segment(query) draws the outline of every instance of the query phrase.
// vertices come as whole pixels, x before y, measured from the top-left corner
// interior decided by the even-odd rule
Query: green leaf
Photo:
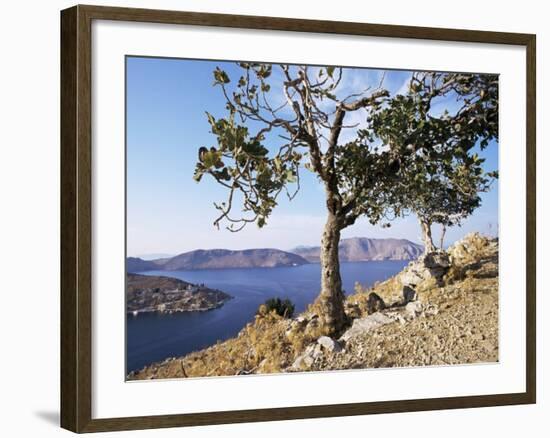
[[[214,85],[221,84],[225,84],[230,83],[230,81],[229,77],[226,72],[222,70],[218,67],[217,66],[213,73],[214,77]]]
[[[203,174],[203,172],[198,170],[195,170],[194,175],[193,173],[193,178],[197,183],[201,181]]]
[[[295,183],[297,180],[297,178],[293,170],[291,169],[287,169],[285,176],[286,181],[290,183]]]

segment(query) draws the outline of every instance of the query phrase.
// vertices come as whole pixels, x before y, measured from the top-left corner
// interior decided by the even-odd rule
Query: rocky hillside
[[[259,249],[237,250],[237,251],[221,249],[213,250],[198,250],[178,255],[170,259],[163,265],[163,269],[168,270],[199,269],[247,268],[291,266],[299,266],[307,263],[307,261],[298,255],[275,249]]]
[[[276,267],[291,266],[300,266],[309,262],[298,255],[276,249],[259,249],[237,250],[214,249],[212,250],[197,250],[180,254],[174,257],[148,261],[142,260],[138,258],[128,258],[127,263],[127,268],[128,272],[140,272],[150,270],[163,270],[167,271],[213,269],[242,268]]]
[[[231,296],[219,290],[207,288],[203,285],[196,285],[175,278],[160,276],[151,276],[127,273],[126,300],[127,313],[156,312],[169,313],[186,311],[207,311],[222,306]]]
[[[348,327],[336,338],[329,338],[320,331],[315,306],[293,319],[285,319],[275,314],[263,311],[234,338],[180,358],[170,358],[161,363],[153,364],[129,375],[128,379],[148,379],[323,370],[458,364],[498,361],[498,241],[488,239],[478,234],[470,234],[444,252],[432,253],[411,263],[398,275],[369,289],[357,286],[356,293],[346,299],[346,311],[349,321]]]
[[[391,260],[413,260],[419,257],[423,251],[423,247],[408,240],[388,238],[384,239],[356,238],[343,239],[340,243],[339,248],[340,262],[370,261]],[[303,257],[310,262],[315,263],[319,262],[320,247],[297,247],[291,251]]]
[[[126,268],[127,272],[138,272],[154,270],[159,269],[159,265],[153,261],[148,260],[144,260],[140,258],[134,257],[128,257],[126,260]]]

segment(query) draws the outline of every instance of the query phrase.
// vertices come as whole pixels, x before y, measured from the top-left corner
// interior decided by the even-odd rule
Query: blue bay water
[[[295,267],[208,270],[186,271],[150,271],[141,273],[148,275],[163,275],[177,278],[193,283],[204,283],[207,287],[219,289],[235,297],[220,308],[204,312],[186,312],[170,314],[146,313],[135,315],[127,315],[127,353],[126,362],[127,372],[139,369],[153,362],[160,361],[168,357],[179,356],[198,350],[235,336],[247,323],[253,320],[258,306],[271,297],[290,298],[296,307],[296,313],[302,312],[318,295],[320,287],[320,264],[308,264]],[[353,293],[355,281],[370,287],[374,282],[385,280],[402,270],[408,261],[374,261],[341,263],[341,272],[344,290],[348,293]]]

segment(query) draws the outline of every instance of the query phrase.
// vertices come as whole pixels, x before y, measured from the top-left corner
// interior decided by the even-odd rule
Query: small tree
[[[269,313],[269,312],[273,311],[280,316],[287,318],[292,318],[295,310],[295,306],[288,298],[283,300],[279,297],[275,297],[267,300],[260,308],[265,309],[265,312]]]
[[[421,226],[425,254],[436,250],[430,229],[433,223],[441,224],[444,228],[459,224],[481,205],[480,193],[488,190],[493,179],[498,176],[497,172],[484,172],[482,165],[484,160],[471,151],[477,143],[483,150],[490,140],[498,137],[498,78],[493,75],[482,75],[443,73],[416,73],[411,76],[408,94],[396,96],[372,116],[373,131],[386,145],[398,145],[410,155],[407,166],[401,173],[402,179],[394,194],[394,201],[401,207],[396,210],[402,213],[408,211],[415,213]],[[455,98],[460,108],[451,115],[447,110],[437,115],[433,110],[434,105],[443,99]]]
[[[381,221],[391,204],[391,186],[402,166],[400,149],[377,150],[369,130],[357,125],[346,125],[345,118],[348,113],[366,110],[365,115],[380,106],[389,93],[381,87],[363,90],[345,97],[337,97],[337,90],[343,75],[342,69],[331,67],[316,68],[284,65],[277,66],[278,79],[273,79],[273,65],[240,62],[241,75],[237,81],[232,83],[228,73],[218,68],[214,71],[214,84],[220,87],[225,97],[227,113],[225,117],[217,118],[207,113],[212,132],[217,138],[217,146],[200,148],[195,177],[198,181],[207,173],[228,190],[227,201],[215,205],[220,213],[214,224],[219,225],[224,220],[229,223],[228,230],[237,231],[251,222],[263,227],[277,203],[278,196],[285,192],[291,200],[299,190],[301,167],[314,172],[324,188],[327,218],[321,241],[321,291],[316,303],[320,311],[320,322],[326,334],[335,334],[344,327],[345,317],[338,251],[341,232],[364,214],[373,224]],[[354,134],[352,140],[342,141],[342,133],[346,129]],[[264,144],[269,135],[271,144],[278,144],[272,154]],[[236,203],[242,205],[235,217],[233,208]]]

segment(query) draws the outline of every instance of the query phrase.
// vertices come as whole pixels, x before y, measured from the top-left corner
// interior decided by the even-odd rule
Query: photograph
[[[33,1],[5,2],[2,32],[5,51],[2,140],[2,248],[6,298],[12,301],[2,316],[3,436],[52,438],[97,433],[103,438],[139,436],[201,438],[232,436],[337,438],[366,431],[373,436],[412,438],[538,437],[548,424],[550,381],[539,378],[550,358],[543,337],[550,338],[550,324],[544,325],[545,256],[544,177],[545,104],[550,101],[549,66],[540,57],[550,43],[550,28],[543,3],[466,0],[450,10],[436,0],[378,2],[375,7],[365,2],[244,2],[145,0],[78,3]],[[24,288],[29,280],[39,279],[39,287]]]
[[[496,363],[499,359],[499,74],[388,69],[347,66],[284,64],[255,61],[166,58],[127,55],[125,61],[126,177],[126,352],[126,380],[175,379],[302,372]]]

